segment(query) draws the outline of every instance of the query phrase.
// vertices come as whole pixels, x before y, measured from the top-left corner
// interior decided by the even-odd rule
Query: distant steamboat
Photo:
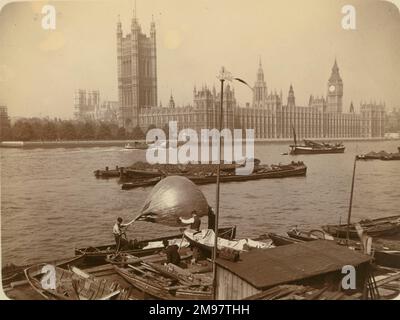
[[[330,144],[322,142],[321,143],[309,140],[305,140],[303,145],[297,145],[296,133],[293,127],[294,145],[290,145],[291,150],[290,154],[296,155],[301,154],[325,154],[340,153],[344,153],[346,147],[342,143]]]
[[[345,149],[345,147],[342,143],[338,143],[334,145],[326,143],[318,143],[313,141],[305,140],[304,141],[304,145],[290,145],[291,149],[290,153],[293,154],[321,154],[340,153],[344,153]]]

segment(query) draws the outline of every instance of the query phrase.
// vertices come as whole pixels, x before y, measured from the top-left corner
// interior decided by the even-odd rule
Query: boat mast
[[[346,239],[348,245],[349,239],[350,226],[352,207],[353,197],[354,189],[355,173],[356,169],[357,157],[355,157],[354,162],[353,173],[352,180],[351,191],[349,207],[347,222],[347,230]]]
[[[218,233],[219,209],[220,195],[220,178],[221,158],[222,152],[221,147],[222,141],[221,130],[222,132],[223,109],[223,93],[224,83],[226,76],[226,71],[224,67],[222,67],[221,72],[219,77],[221,84],[219,119],[219,133],[218,156],[217,172],[216,189],[216,204],[214,234],[213,260],[213,299],[216,300],[217,294],[217,288],[216,265],[217,253]]]
[[[294,140],[294,145],[297,146],[297,139],[295,129],[293,123],[292,125],[293,134]]]

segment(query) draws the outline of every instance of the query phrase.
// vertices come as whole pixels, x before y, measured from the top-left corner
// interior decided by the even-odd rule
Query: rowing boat
[[[242,239],[238,240],[233,238],[228,239],[218,236],[217,242],[218,251],[226,250],[239,251],[237,252],[249,251],[255,249],[266,249],[272,247],[272,241],[260,241],[249,239]],[[210,229],[205,229],[198,231],[190,229],[184,230],[184,236],[189,242],[192,246],[197,247],[209,256],[214,248],[214,237],[215,239],[214,231]]]
[[[107,300],[114,299],[121,293],[121,289],[116,284],[105,281],[101,281],[94,277],[75,267],[68,270],[55,266],[50,269],[48,264],[36,264],[24,270],[26,278],[33,289],[46,299],[51,300]],[[54,269],[54,283],[50,280]]]
[[[1,272],[2,278],[2,282],[3,286],[9,285],[10,283],[24,279],[24,270],[30,266],[28,265],[19,265],[9,264],[3,267]],[[56,261],[52,264],[61,268],[66,268],[73,265],[76,266],[81,264],[84,260],[84,256],[82,253],[71,258],[68,258]]]
[[[199,268],[195,266],[193,267],[189,264],[188,268],[183,268],[170,263],[166,265],[162,264],[160,260],[158,263],[146,261],[139,258],[135,259],[131,257],[130,262],[124,265],[114,264],[115,271],[132,285],[140,290],[146,295],[157,299],[174,300],[198,300],[211,299],[212,279],[209,273],[198,273]]]
[[[400,233],[400,215],[395,215],[397,216],[393,216],[375,219],[369,220],[370,219],[360,221],[359,224],[364,229],[364,233],[372,237],[378,237],[389,236],[394,235]],[[342,238],[347,238],[347,232],[349,233],[349,237],[354,239],[359,237],[354,224],[346,225],[348,224],[342,224],[338,225],[326,225],[321,228],[328,233],[335,237]]]
[[[308,241],[320,239],[325,240],[334,240],[334,238],[329,234],[323,231],[324,230],[315,229],[308,231],[295,228],[294,228],[287,232],[287,233],[289,237],[295,239],[304,241]]]
[[[304,242],[303,240],[299,240],[284,236],[273,233],[267,233],[268,236],[272,241],[275,246],[279,246],[291,244],[296,243],[300,243]]]
[[[293,244],[299,241],[306,242],[320,239],[331,240],[335,241],[337,244],[349,247],[350,249],[357,250],[362,250],[362,246],[360,241],[353,240],[349,239],[348,241],[344,239],[340,238],[334,238],[324,233],[320,230],[312,230],[309,232],[303,230],[299,230],[295,229],[287,232],[290,238],[286,239],[286,243],[278,242],[274,244],[278,245],[289,244],[291,239]],[[397,250],[396,246],[391,245],[391,244],[384,241],[380,241],[377,238],[377,242],[373,243],[372,248],[372,254],[377,265],[392,268],[400,268],[400,250]]]

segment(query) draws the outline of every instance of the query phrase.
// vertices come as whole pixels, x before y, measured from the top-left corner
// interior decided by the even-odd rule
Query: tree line
[[[140,127],[136,127],[130,132],[114,123],[89,121],[68,120],[41,118],[26,118],[17,120],[13,125],[2,125],[0,139],[2,141],[51,141],[74,140],[106,140],[145,139],[145,135],[148,130],[156,127],[151,124],[145,133]]]

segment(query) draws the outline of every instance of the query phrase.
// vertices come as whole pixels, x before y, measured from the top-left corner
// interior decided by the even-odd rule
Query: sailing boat
[[[297,138],[294,126],[292,126],[294,141],[294,145],[290,145],[291,149],[290,154],[294,155],[301,154],[321,154],[340,153],[344,153],[346,147],[342,143],[330,144],[322,142],[317,142],[309,140],[305,140],[303,145],[297,145]]]

